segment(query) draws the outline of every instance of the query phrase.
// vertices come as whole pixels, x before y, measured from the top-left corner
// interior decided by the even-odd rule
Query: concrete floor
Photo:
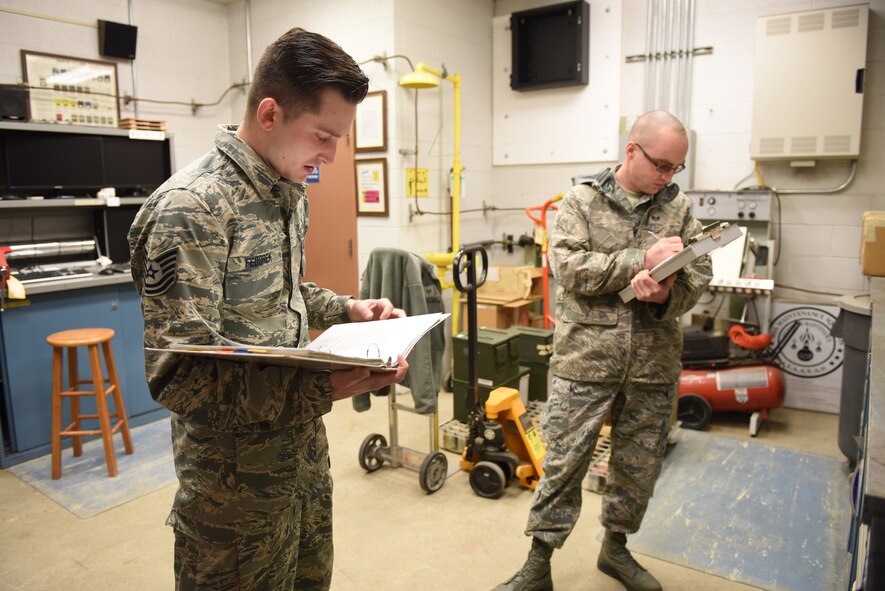
[[[486,500],[472,493],[465,472],[454,472],[439,491],[429,496],[420,489],[417,472],[385,467],[369,475],[358,466],[358,448],[367,434],[388,432],[386,401],[376,398],[370,412],[355,414],[348,401],[337,403],[327,420],[335,485],[335,532],[336,554],[332,589],[337,591],[460,590],[487,590],[506,579],[522,564],[530,543],[523,534],[531,493],[512,485],[499,500]],[[87,520],[80,520],[6,471],[0,471],[0,590],[110,590],[149,591],[172,588],[172,532],[164,523],[176,487],[170,486]],[[583,516],[565,547],[553,556],[553,575],[557,591],[579,590],[618,591],[624,587],[596,569],[598,520],[601,498],[585,490]],[[778,408],[755,440],[763,443],[843,458],[837,446],[838,416]],[[638,559],[670,590],[740,591],[753,587],[639,555]],[[429,428],[426,418],[400,412],[401,445],[426,451]],[[749,440],[745,415],[716,415],[710,431]],[[441,395],[441,424],[452,414],[451,394]],[[451,472],[457,463],[456,455],[447,453]]]

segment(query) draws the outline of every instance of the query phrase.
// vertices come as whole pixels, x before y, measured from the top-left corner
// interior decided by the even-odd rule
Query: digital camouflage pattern
[[[712,277],[710,257],[705,255],[679,272],[665,304],[641,302],[635,299],[624,305],[618,294],[643,267],[645,251],[661,237],[679,235],[684,243],[701,232],[703,226],[693,217],[690,200],[673,185],[654,196],[645,195],[633,206],[615,180],[614,170],[605,169],[591,181],[573,187],[560,203],[549,245],[550,266],[557,281],[556,302],[557,318],[551,367],[554,375],[577,381],[671,384],[676,382],[681,368],[682,335],[677,318],[692,308]]]
[[[701,232],[702,225],[693,218],[690,200],[673,185],[652,196],[644,195],[631,203],[609,168],[586,183],[573,187],[560,204],[550,239],[549,261],[557,283],[557,322],[551,368],[555,378],[541,421],[547,445],[543,476],[534,495],[526,532],[560,548],[576,523],[581,509],[581,482],[589,467],[601,428],[610,409],[612,418],[611,455],[601,518],[604,527],[623,533],[637,532],[661,468],[681,363],[682,335],[677,318],[691,309],[711,278],[711,261],[706,255],[679,272],[666,303],[622,302],[618,294],[644,266],[645,251],[661,237],[680,236],[684,243]]]
[[[173,440],[184,441],[191,456],[177,457],[176,468],[180,476],[201,482],[199,487],[180,488],[176,496],[178,511],[169,518],[176,531],[174,571],[178,590],[224,591],[294,589],[303,590],[329,590],[333,560],[332,529],[332,486],[325,429],[320,417],[309,421],[300,428],[277,432],[243,433],[221,439],[174,416],[173,421]],[[183,511],[190,515],[189,522],[177,518]],[[205,437],[208,444],[197,444]]]
[[[610,409],[612,414],[611,449],[609,471],[600,520],[604,527],[623,533],[635,533],[639,528],[660,471],[669,430],[675,386],[642,384],[604,384],[572,381],[554,377],[552,388],[540,419],[547,447],[543,468],[544,473],[534,494],[526,532],[557,548],[561,547],[577,522],[582,504],[582,482],[590,465],[600,431]]]
[[[310,539],[310,553],[331,561],[331,515],[331,485],[325,436],[320,417],[332,408],[328,373],[145,351],[147,380],[153,398],[173,412],[173,448],[179,487],[168,522],[176,529],[176,552],[189,551],[175,560],[182,563],[181,574],[207,560],[224,562],[218,566],[223,572],[234,561],[242,579],[240,589],[265,588],[260,581],[302,575],[280,571],[276,560],[261,563],[260,556],[285,556],[292,569],[299,560],[299,542]],[[277,176],[229,127],[216,136],[215,149],[168,180],[142,206],[129,233],[133,279],[142,296],[146,347],[165,348],[174,343],[223,345],[225,338],[255,346],[304,346],[309,342],[308,327],[323,328],[346,320],[345,298],[301,280],[305,269],[303,246],[307,228],[308,205],[304,187]],[[156,282],[157,260],[175,277]],[[206,588],[229,588],[210,582]],[[309,567],[319,573],[324,567]]]

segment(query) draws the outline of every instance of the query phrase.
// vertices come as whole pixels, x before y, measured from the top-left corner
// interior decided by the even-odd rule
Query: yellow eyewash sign
[[[415,168],[406,168],[406,197],[428,197],[428,168],[417,168],[417,177],[416,179]]]

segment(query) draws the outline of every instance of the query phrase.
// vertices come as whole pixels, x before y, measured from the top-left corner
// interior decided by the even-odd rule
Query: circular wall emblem
[[[780,314],[774,319],[771,328],[774,346],[780,349],[777,359],[778,364],[787,373],[794,376],[806,378],[813,378],[828,375],[842,366],[844,355],[844,345],[842,339],[831,336],[830,331],[836,319],[832,314],[818,308],[810,307],[796,307]],[[782,339],[787,339],[787,343],[783,346]],[[792,332],[795,324],[797,329]]]

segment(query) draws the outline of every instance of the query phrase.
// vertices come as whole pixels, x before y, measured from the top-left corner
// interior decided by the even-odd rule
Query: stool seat
[[[82,436],[100,435],[103,443],[109,476],[116,476],[117,468],[112,436],[119,431],[122,436],[126,454],[133,454],[133,447],[110,342],[116,333],[111,328],[82,328],[53,333],[45,339],[53,348],[52,430],[52,479],[58,479],[61,475],[61,437],[72,437],[74,457],[82,454]],[[91,374],[90,379],[80,379],[78,371],[77,347],[87,347]],[[86,414],[80,412],[80,399],[87,396],[94,396],[97,412]],[[70,405],[70,423],[62,428],[62,401],[68,397]],[[63,389],[63,368],[65,350],[68,358],[68,389]],[[82,422],[86,419],[98,419],[99,429],[83,429]],[[99,346],[103,352],[107,378],[103,374]],[[111,395],[113,399],[114,413],[110,412],[106,398]],[[94,388],[86,391],[80,387],[89,384]]]
[[[109,328],[85,328],[81,329],[74,329],[54,333],[48,336],[46,340],[52,347],[71,347],[95,345],[110,341],[115,335],[114,330]]]

